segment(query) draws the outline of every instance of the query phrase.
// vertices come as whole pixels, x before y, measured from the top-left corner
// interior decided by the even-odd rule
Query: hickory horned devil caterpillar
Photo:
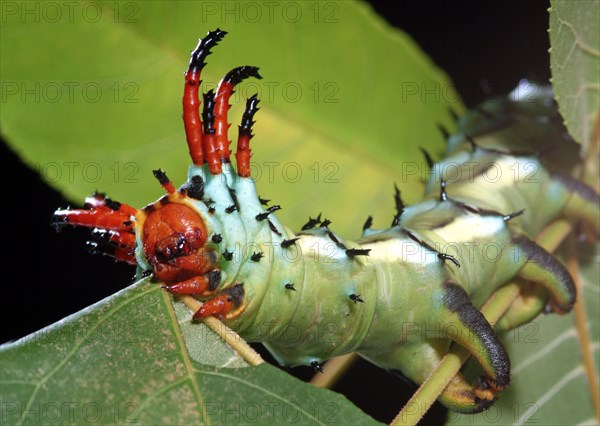
[[[203,94],[204,107],[200,119],[199,78],[210,51],[227,33],[218,29],[207,34],[192,53],[185,79],[183,102],[183,121],[192,162],[187,181],[178,190],[161,169],[153,172],[167,194],[140,210],[97,194],[86,199],[85,208],[57,210],[56,222],[93,228],[94,248],[151,274],[171,293],[197,296],[204,303],[193,315],[197,320],[214,315],[249,341],[261,340],[282,365],[319,365],[324,360],[354,351],[381,368],[398,371],[417,383],[422,383],[455,342],[467,349],[480,365],[485,375],[471,384],[459,373],[438,398],[443,404],[459,412],[479,412],[491,405],[510,380],[510,359],[502,343],[479,309],[494,291],[516,277],[536,289],[536,297],[512,305],[495,327],[502,332],[534,319],[540,312],[569,313],[576,299],[576,288],[563,265],[530,238],[558,217],[588,223],[598,235],[599,198],[595,191],[565,173],[565,158],[577,159],[578,148],[563,128],[549,89],[537,85],[526,103],[514,96],[481,105],[458,122],[458,132],[448,136],[447,159],[435,163],[426,155],[430,168],[439,172],[448,164],[458,165],[470,179],[448,183],[442,179],[429,179],[422,202],[405,207],[397,189],[395,199],[397,212],[389,229],[371,230],[371,217],[365,224],[362,238],[355,242],[343,239],[329,229],[330,221],[311,218],[298,234],[281,225],[273,213],[280,208],[259,198],[251,175],[249,146],[258,100],[256,95],[248,98],[239,129],[236,156],[237,174],[230,161],[227,112],[234,86],[247,77],[261,78],[256,67],[242,66],[227,73],[216,90]],[[322,321],[340,323],[328,340],[290,338],[286,328],[293,326],[311,336]],[[535,182],[513,179],[515,164],[525,177],[533,164],[537,170]],[[316,243],[336,246],[325,263],[322,255],[309,248]],[[428,328],[429,333],[405,333],[404,324],[445,325]],[[501,249],[494,262],[484,261],[484,248],[491,243]],[[501,180],[491,183],[484,175],[490,164],[502,171]],[[258,249],[241,256],[233,251],[251,242]],[[261,332],[262,325],[270,323],[268,336]],[[452,254],[438,249],[452,244]]]

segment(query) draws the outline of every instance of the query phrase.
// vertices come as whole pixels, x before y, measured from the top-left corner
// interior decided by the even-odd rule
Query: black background
[[[112,294],[132,282],[133,268],[100,256],[92,256],[84,250],[85,233],[70,229],[58,235],[49,225],[53,210],[70,204],[63,197],[40,180],[36,173],[21,163],[2,140],[0,147],[2,162],[0,173],[3,190],[1,210],[2,246],[2,298],[0,342],[6,342],[29,334]],[[509,92],[523,76],[545,82],[549,80],[548,27],[547,2],[538,0],[523,2],[460,1],[456,2],[430,1],[374,2],[375,9],[391,24],[407,32],[452,79],[467,106],[472,106],[491,95]],[[416,387],[361,360],[336,387],[378,420],[389,422]],[[428,416],[427,422],[433,424],[445,418],[444,408],[437,406]],[[310,369],[296,368],[291,373],[308,379],[313,374]],[[27,296],[27,303],[17,300]],[[18,311],[12,311],[11,306],[19,306]]]

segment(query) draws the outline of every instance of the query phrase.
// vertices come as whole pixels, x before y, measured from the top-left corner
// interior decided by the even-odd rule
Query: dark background
[[[0,175],[3,186],[2,206],[0,210],[2,231],[2,298],[0,343],[19,338],[33,332],[108,296],[132,282],[133,268],[100,256],[91,256],[84,248],[86,233],[71,229],[57,235],[49,225],[53,211],[70,203],[39,179],[36,173],[21,163],[2,140],[0,154],[3,160]],[[523,76],[547,83],[549,76],[549,54],[547,2],[537,0],[524,2],[460,1],[456,2],[428,1],[372,2],[375,9],[391,24],[407,32],[452,79],[467,106],[473,106],[489,96],[509,92]],[[389,422],[402,404],[417,388],[361,360],[336,387],[359,406],[379,420]],[[440,405],[428,414],[427,422],[433,424],[444,419],[445,411]],[[27,310],[11,311],[13,302],[24,295],[28,297]],[[292,373],[304,379],[313,375],[311,369],[295,368]],[[22,307],[23,303],[13,304]]]

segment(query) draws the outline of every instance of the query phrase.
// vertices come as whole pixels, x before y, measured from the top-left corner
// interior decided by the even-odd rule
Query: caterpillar
[[[70,225],[92,228],[92,249],[137,266],[139,274],[151,274],[170,294],[195,296],[204,303],[192,316],[198,320],[214,315],[249,341],[261,341],[282,365],[311,365],[318,371],[325,360],[354,351],[381,368],[398,371],[415,382],[422,384],[454,342],[466,348],[480,365],[484,375],[471,384],[459,373],[438,398],[449,409],[467,413],[479,412],[490,406],[510,383],[510,359],[496,332],[508,330],[533,319],[541,312],[569,313],[576,300],[576,288],[566,268],[532,239],[544,226],[559,218],[585,223],[597,237],[599,231],[600,199],[595,191],[568,174],[578,158],[578,146],[563,128],[549,89],[529,82],[509,96],[482,104],[458,120],[456,133],[447,134],[446,159],[436,162],[425,152],[430,171],[422,202],[406,206],[397,187],[394,194],[396,213],[387,229],[373,229],[371,216],[365,222],[360,240],[348,241],[331,230],[331,222],[319,215],[308,220],[297,234],[280,223],[274,213],[282,207],[259,198],[250,168],[252,130],[259,103],[256,94],[247,100],[240,124],[233,168],[228,133],[229,101],[235,86],[246,78],[261,78],[257,66],[241,66],[228,72],[215,90],[209,90],[200,98],[201,73],[212,50],[227,33],[219,29],[209,32],[193,50],[185,77],[183,100],[183,120],[191,161],[186,182],[177,189],[164,171],[155,169],[154,175],[167,194],[139,209],[97,193],[87,198],[83,209],[58,209],[53,216],[57,226]],[[535,290],[535,296],[514,303],[494,328],[478,310],[494,291],[515,278]]]

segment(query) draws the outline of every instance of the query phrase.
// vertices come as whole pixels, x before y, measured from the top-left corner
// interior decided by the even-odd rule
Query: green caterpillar
[[[250,142],[258,98],[249,98],[239,128],[235,170],[230,161],[227,112],[234,86],[247,77],[261,78],[256,67],[237,67],[226,75],[215,92],[203,94],[204,107],[200,116],[199,77],[209,52],[227,33],[218,29],[201,40],[191,56],[183,97],[184,123],[192,161],[187,180],[178,190],[161,169],[154,173],[168,194],[139,210],[97,194],[87,199],[85,210],[57,210],[55,221],[94,228],[94,247],[151,274],[171,293],[195,295],[205,303],[194,315],[195,319],[215,315],[249,341],[261,341],[282,365],[312,365],[318,370],[322,361],[355,351],[383,369],[398,370],[417,384],[425,380],[454,342],[467,348],[486,374],[471,385],[459,373],[438,399],[448,407],[459,412],[478,412],[487,408],[510,382],[510,360],[498,336],[479,310],[493,292],[515,278],[536,286],[537,298],[514,304],[496,326],[499,331],[511,329],[544,312],[568,313],[576,300],[576,288],[562,264],[532,240],[543,227],[561,217],[586,223],[598,234],[600,199],[592,189],[570,177],[566,159],[577,162],[577,147],[563,128],[549,89],[526,82],[510,96],[483,104],[459,120],[457,133],[448,136],[447,158],[435,163],[425,154],[431,168],[423,202],[405,207],[397,188],[395,198],[397,213],[389,229],[371,230],[371,217],[366,221],[362,238],[356,242],[345,240],[330,230],[330,221],[312,217],[298,234],[281,225],[273,213],[280,208],[259,198],[250,171]]]

